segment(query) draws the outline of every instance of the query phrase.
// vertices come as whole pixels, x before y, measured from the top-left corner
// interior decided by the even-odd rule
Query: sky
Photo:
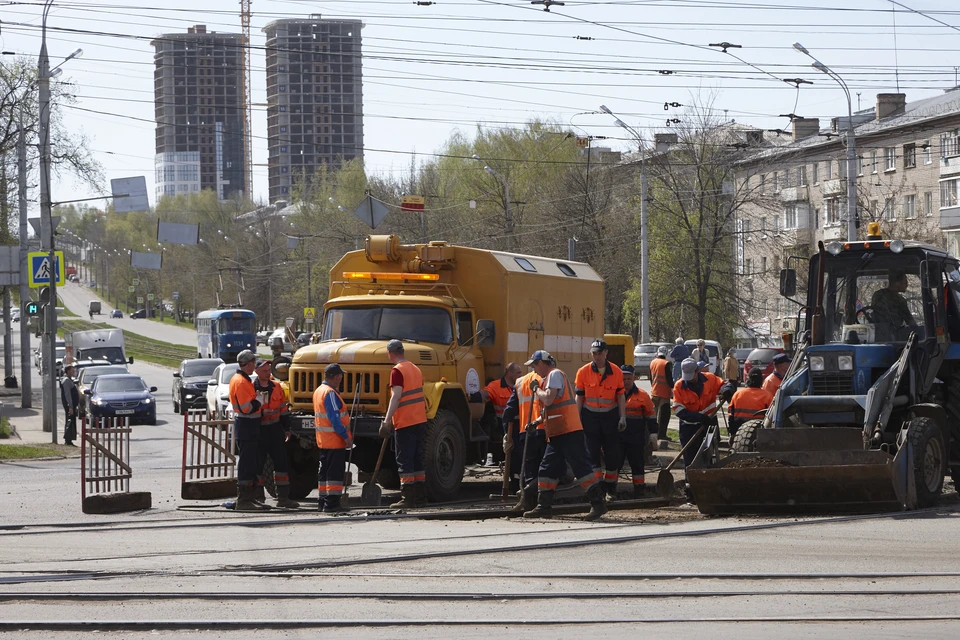
[[[310,15],[363,20],[364,157],[368,174],[407,176],[412,159],[425,163],[457,131],[471,138],[478,129],[516,128],[537,117],[585,135],[608,137],[599,144],[619,150],[637,149],[635,138],[598,109],[604,104],[648,141],[695,102],[712,106],[717,117],[767,129],[790,129],[788,114],[821,118],[822,125],[848,109],[844,92],[834,80],[810,67],[812,60],[791,47],[796,41],[848,83],[854,108],[873,108],[877,93],[903,91],[910,102],[955,87],[960,57],[960,7],[955,0],[845,0],[785,0],[781,3],[715,0],[568,0],[546,12],[527,1],[441,0],[422,7],[411,0],[360,0],[338,1],[252,0],[252,96],[254,105],[265,103],[264,25],[275,19]],[[62,117],[71,130],[83,130],[109,178],[145,175],[153,204],[154,132],[152,37],[204,23],[209,31],[240,33],[239,1],[233,0],[56,0],[48,20],[48,46],[52,67],[80,46],[84,55],[67,62],[56,81],[69,83],[78,103],[63,109]],[[40,49],[40,2],[0,2],[0,49],[35,58]],[[109,183],[100,192],[67,178],[53,183],[53,201],[99,196],[109,191]],[[253,164],[266,164],[266,114],[263,106],[253,108]],[[267,200],[266,166],[254,166],[254,199]],[[784,78],[801,78],[813,82],[797,89]],[[723,51],[716,43],[739,45]]]

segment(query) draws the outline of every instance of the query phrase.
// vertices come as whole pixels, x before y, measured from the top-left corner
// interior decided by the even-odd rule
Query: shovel
[[[366,506],[380,506],[381,502],[382,492],[381,488],[375,483],[380,469],[388,442],[386,438],[383,441],[374,472],[369,480],[363,485],[361,495],[361,505]]]
[[[660,496],[665,498],[670,497],[673,493],[674,482],[671,470],[682,457],[684,452],[690,447],[692,443],[698,440],[700,436],[705,433],[706,427],[704,424],[696,433],[682,448],[675,458],[663,469],[659,472],[657,482],[657,491]]]
[[[353,448],[352,446],[348,454],[347,467],[345,471],[343,484],[345,489],[353,485],[353,476],[351,471]],[[348,429],[353,426],[353,420],[356,409],[358,405],[360,390],[360,385],[357,383],[355,390],[352,403],[350,415],[350,426]],[[344,500],[348,500],[348,496],[345,490],[343,497]]]

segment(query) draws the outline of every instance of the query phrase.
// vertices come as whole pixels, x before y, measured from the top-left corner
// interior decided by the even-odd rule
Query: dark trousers
[[[262,438],[261,429],[258,421],[236,420],[234,429],[238,453],[237,470],[237,476],[238,484],[251,486],[255,485],[262,470],[262,464],[260,456],[260,449]]]
[[[258,481],[262,484],[263,480],[262,475],[265,462],[268,455],[273,460],[274,474],[274,481],[277,486],[289,484],[288,465],[285,443],[285,434],[279,423],[278,423],[261,427],[261,440],[258,449]]]
[[[346,463],[346,449],[319,449],[320,457],[318,477],[319,508],[335,508],[339,506],[344,486],[344,478]]]
[[[512,427],[512,440],[513,446],[509,454],[510,462],[510,481],[509,492],[516,493],[522,485],[522,479],[521,474],[523,458],[523,436],[517,424],[513,422]]]
[[[524,446],[526,447],[526,463],[523,469],[524,474],[522,487],[529,488],[535,486],[547,443],[545,433],[543,429],[538,429],[532,432],[524,434],[521,438],[519,447],[515,446],[513,451],[519,451],[522,463]],[[525,445],[524,442],[528,438],[530,439],[529,443]],[[520,466],[516,471],[520,472]]]
[[[679,433],[681,446],[685,446],[696,434],[702,425],[690,423],[680,422]],[[703,434],[699,435],[693,445],[683,453],[684,467],[690,466],[696,456],[703,441],[705,433],[705,429]]]
[[[70,443],[77,439],[77,422],[76,411],[71,415],[69,414],[65,416],[64,433],[63,438],[65,443]]]
[[[538,487],[540,493],[555,491],[560,478],[565,474],[567,463],[571,466],[577,481],[582,488],[589,491],[597,482],[587,452],[583,431],[575,431],[569,433],[551,437],[547,442],[539,468],[538,477]]]
[[[606,493],[614,493],[616,489],[617,475],[621,460],[620,443],[620,435],[618,431],[619,413],[616,409],[600,413],[586,410],[581,411],[581,419],[586,439],[587,448],[594,475]]]
[[[658,439],[663,440],[667,439],[667,430],[672,413],[671,402],[671,398],[665,398],[655,397],[652,398],[656,412],[658,427]]]
[[[422,423],[394,430],[394,443],[396,459],[401,485],[405,485],[425,481],[423,453],[423,439],[426,423]]]
[[[648,440],[648,434],[642,422],[639,426],[630,425],[628,420],[628,429],[621,433],[621,453],[620,468],[625,460],[629,463],[632,474],[632,482],[634,487],[643,487],[645,482],[644,472],[646,456],[645,451]]]

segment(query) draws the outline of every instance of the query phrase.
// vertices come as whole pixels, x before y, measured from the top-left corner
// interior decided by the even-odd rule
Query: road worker
[[[513,441],[513,450],[520,452],[520,464],[517,468],[518,473],[522,468],[524,476],[520,478],[521,496],[511,512],[518,515],[531,510],[536,506],[538,473],[546,446],[546,435],[544,423],[538,421],[542,409],[535,399],[535,391],[542,383],[542,378],[533,370],[519,378],[516,382],[514,392],[509,399],[504,412],[504,421],[517,421],[520,433],[519,438]],[[540,350],[533,354],[533,360],[553,360],[548,352]],[[529,430],[525,429],[527,425],[535,425]]]
[[[673,376],[674,380],[679,380],[681,376],[681,365],[682,361],[690,356],[690,349],[686,345],[682,337],[678,337],[675,342],[675,346],[670,353],[670,358],[673,362]]]
[[[696,436],[695,441],[684,453],[683,458],[685,468],[690,465],[695,457],[705,434],[696,435],[701,426],[718,426],[716,413],[718,405],[717,398],[722,382],[720,378],[711,374],[699,373],[698,363],[688,357],[681,364],[681,380],[677,381],[674,387],[673,410],[680,422],[679,429],[680,442],[683,447]],[[693,498],[687,486],[688,498]]]
[[[511,445],[519,440],[520,429],[515,420],[511,422],[504,421],[504,411],[511,396],[514,392],[517,379],[522,375],[522,368],[517,363],[509,362],[502,378],[492,381],[479,391],[470,395],[469,402],[490,402],[494,410],[498,424],[501,428],[504,435],[504,445],[508,444],[506,436],[508,430],[512,429],[510,441]],[[505,447],[504,451],[506,455],[511,455],[510,478],[510,493],[516,493],[520,487],[520,467],[522,460],[522,451],[512,445],[509,452]]]
[[[284,392],[279,383],[271,377],[272,362],[268,360],[258,359],[255,365],[256,376],[253,381],[258,400],[261,402],[261,440],[259,452],[258,470],[262,473],[267,456],[272,459],[274,481],[277,494],[277,507],[297,509],[300,504],[290,498],[290,489],[285,442],[290,433],[289,421],[290,417],[289,406]],[[258,479],[258,486],[262,487],[264,479],[261,475]]]
[[[387,343],[388,358],[394,364],[390,378],[391,397],[380,432],[381,438],[393,434],[396,459],[401,483],[401,500],[391,505],[392,508],[413,508],[426,504],[426,495],[423,450],[423,438],[426,426],[426,407],[423,392],[423,376],[421,370],[414,364],[406,359],[403,344],[400,340],[394,339]]]
[[[338,363],[331,363],[324,369],[324,382],[314,391],[313,398],[317,445],[320,455],[318,475],[318,509],[326,513],[346,511],[341,502],[344,486],[344,478],[346,462],[346,451],[353,446],[353,437],[350,431],[350,418],[344,402],[338,390],[343,378],[343,371]]]
[[[546,351],[538,351],[524,365],[533,367],[543,383],[531,383],[535,398],[541,407],[541,415],[536,419],[543,423],[547,441],[546,447],[538,473],[538,501],[535,508],[523,514],[525,518],[551,518],[553,498],[560,477],[566,472],[567,463],[572,468],[576,481],[586,492],[592,508],[584,519],[590,521],[598,519],[607,511],[603,491],[596,480],[587,452],[573,387],[563,372],[555,367],[555,360]],[[528,432],[536,425],[531,423],[526,425]]]
[[[635,371],[633,366],[626,364],[621,367],[624,382],[627,429],[620,434],[622,451],[621,466],[624,459],[631,465],[634,498],[644,498],[645,488],[644,467],[647,459],[646,450],[651,452],[658,447],[657,431],[658,427],[653,403],[649,395],[635,384]]]
[[[767,391],[773,396],[779,388],[791,363],[790,357],[783,352],[774,356],[773,360],[774,370],[771,374],[767,376],[763,383],[762,388]]]
[[[616,498],[617,471],[620,465],[620,433],[627,429],[623,377],[619,368],[607,361],[608,348],[601,338],[591,343],[591,356],[593,361],[577,370],[575,382],[576,401],[594,473],[609,501]]]
[[[238,497],[234,507],[236,511],[261,511],[271,508],[255,499],[255,494],[258,476],[259,451],[261,438],[261,403],[251,377],[254,372],[257,359],[256,354],[249,350],[243,350],[237,355],[238,370],[230,380],[228,396],[234,413],[234,434],[239,450],[239,459],[237,465]]]
[[[728,427],[731,443],[740,425],[748,421],[761,418],[764,412],[772,403],[772,394],[762,388],[764,380],[760,367],[755,367],[748,373],[747,386],[738,390],[734,393],[729,405],[730,420]]]
[[[651,361],[650,367],[651,389],[652,400],[656,411],[658,426],[658,440],[668,440],[667,431],[671,413],[671,407],[672,391],[674,384],[673,368],[667,357],[667,347],[661,346],[658,350],[656,357]]]

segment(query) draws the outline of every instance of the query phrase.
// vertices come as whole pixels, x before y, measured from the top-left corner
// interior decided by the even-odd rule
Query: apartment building
[[[323,165],[336,169],[344,162],[363,156],[363,119],[361,41],[362,23],[358,20],[322,19],[319,14],[302,19],[284,19],[271,22],[263,30],[266,34],[269,201],[290,200],[299,190],[306,191],[316,170]]]
[[[223,200],[249,190],[245,183],[244,128],[241,110],[242,74],[243,59],[240,34],[208,32],[203,24],[187,28],[187,33],[164,34],[152,41],[155,51],[155,93],[156,139],[155,173],[157,198],[211,189]]]
[[[845,138],[848,117],[837,117],[823,128],[817,119],[794,118],[789,137],[774,145],[764,139],[757,151],[748,153],[741,163],[739,187],[757,194],[742,207],[738,217],[738,263],[740,299],[753,342],[760,345],[779,343],[780,332],[794,330],[797,306],[779,296],[779,271],[793,255],[805,259],[814,252],[819,241],[847,239],[847,168]],[[938,96],[908,103],[904,94],[877,94],[876,107],[853,114],[855,131],[857,212],[862,240],[868,221],[879,220],[885,236],[920,240],[947,247],[952,254],[960,256],[960,90],[953,89]]]

